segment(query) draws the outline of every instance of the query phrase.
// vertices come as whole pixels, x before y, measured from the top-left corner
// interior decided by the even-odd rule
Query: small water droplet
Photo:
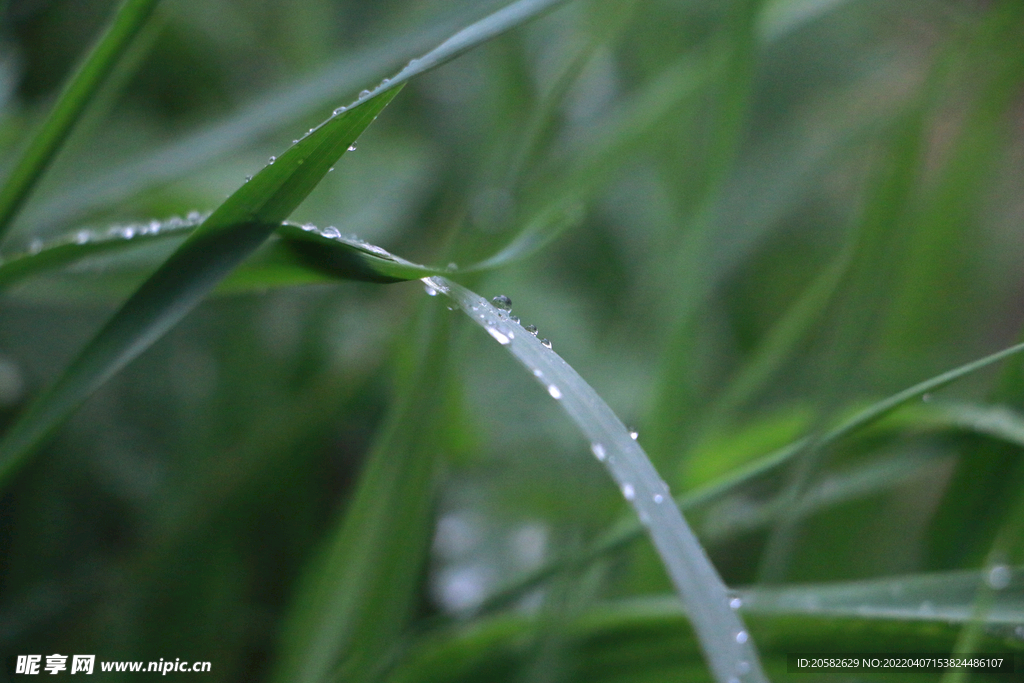
[[[591,445],[591,449],[595,457],[600,461],[604,461],[606,457],[606,453],[605,449],[603,445],[599,443],[594,443]]]
[[[328,172],[332,172],[336,169],[334,167],[330,167],[328,171]]]
[[[562,393],[556,385],[552,384],[548,386],[548,392],[553,398],[557,400],[562,398]]]
[[[660,504],[664,501],[664,497],[661,493],[657,493],[653,495],[653,502],[656,504]]]
[[[357,149],[357,142],[354,141],[347,149],[347,151],[352,152],[356,151]]]
[[[346,107],[345,106],[342,106],[337,108],[332,113],[336,116],[346,111]]]
[[[321,236],[331,239],[337,239],[341,237],[340,231],[333,226],[329,226],[321,231]]]
[[[245,178],[245,182],[248,183],[250,180],[251,182],[252,177],[251,175],[247,175]]]
[[[43,242],[39,239],[33,239],[30,243],[28,249],[30,254],[38,254],[42,250],[43,246]]]
[[[135,235],[135,228],[131,226],[124,226],[118,230],[118,236],[124,239],[132,239]]]
[[[638,439],[638,432],[635,428],[630,428],[629,430],[629,434],[631,438],[631,439],[636,440]]]
[[[297,139],[293,139],[292,142],[293,145],[297,144],[299,140]]]
[[[189,222],[195,223],[199,221],[202,216],[200,212],[196,210],[188,212],[186,217]]]
[[[510,311],[512,307],[512,302],[510,298],[505,295],[498,295],[493,298],[491,304],[497,309],[501,311]]]
[[[435,288],[428,284],[425,284],[424,288],[427,295],[432,297],[437,296],[438,292]]]
[[[537,327],[531,324],[532,325],[528,325],[524,326],[524,329],[528,332],[537,337],[538,331]]]
[[[488,326],[487,331],[492,337],[502,345],[506,345],[510,344],[510,338],[506,335],[494,327]],[[559,398],[556,395],[555,398]],[[552,393],[553,397],[555,395]],[[550,387],[549,390],[550,393]]]
[[[541,339],[541,344],[545,347],[549,349],[553,348],[552,347],[552,343],[549,340],[545,338],[546,339]]]
[[[987,584],[994,590],[1002,590],[1008,587],[1010,584],[1012,576],[1010,568],[1005,565],[996,565],[991,567],[987,575]]]
[[[381,82],[380,86],[385,86],[389,84],[390,82],[390,78],[384,78]]]
[[[736,643],[742,644],[746,643],[749,638],[748,632],[742,630],[737,632],[735,636]]]
[[[543,376],[543,372],[539,369],[534,368],[536,369],[533,370],[533,375],[538,378],[542,377]]]
[[[89,242],[92,237],[90,232],[86,230],[80,230],[75,237],[75,244],[85,244]]]
[[[513,316],[509,316],[509,320],[514,323],[519,324],[521,319],[517,316],[511,315]]]
[[[270,156],[269,158],[268,165],[273,165],[276,160],[276,156]]]
[[[627,501],[631,501],[635,499],[635,489],[631,484],[627,483],[622,486],[622,493],[624,497]]]
[[[730,599],[729,605],[731,609],[736,610],[740,609],[742,606],[742,599],[738,597],[734,597]]]
[[[371,94],[369,90],[362,90],[359,94],[359,99],[363,99],[367,97]]]

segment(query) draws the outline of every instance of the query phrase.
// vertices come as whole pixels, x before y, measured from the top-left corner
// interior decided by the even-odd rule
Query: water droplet
[[[742,599],[738,597],[734,597],[730,599],[729,605],[731,609],[736,610],[740,609],[742,606]]]
[[[90,241],[91,237],[91,233],[86,230],[80,230],[75,237],[75,244],[85,244]]]
[[[438,292],[435,288],[428,284],[424,284],[424,288],[427,295],[432,297],[437,296]]]
[[[330,167],[328,171],[328,172],[332,172],[336,169],[334,167]]]
[[[742,630],[737,632],[735,636],[736,643],[742,644],[746,643],[749,638],[748,632]]]
[[[497,309],[503,311],[510,311],[512,307],[512,302],[510,298],[505,295],[498,295],[493,298],[491,304]]]
[[[545,347],[549,349],[553,348],[552,347],[552,343],[549,340],[545,338],[546,339],[541,339],[541,344]]]
[[[556,385],[552,384],[548,386],[548,392],[553,398],[557,400],[562,398],[562,393]]]
[[[293,145],[297,144],[299,140],[297,139],[293,139],[292,142]]]
[[[631,439],[636,440],[638,439],[638,432],[635,428],[630,428],[629,430],[629,434],[631,438]]]
[[[367,97],[371,94],[369,90],[362,90],[359,94],[359,99],[363,99]]]
[[[606,457],[606,453],[605,449],[603,445],[599,443],[594,443],[591,445],[591,449],[595,457],[600,461],[604,461]]]
[[[627,483],[622,486],[622,493],[624,497],[627,501],[631,501],[635,499],[635,489],[631,484]]]
[[[276,156],[270,156],[269,158],[268,165],[273,165],[276,160]]]
[[[118,236],[124,239],[130,239],[135,236],[135,228],[131,226],[124,226],[117,231]]]
[[[389,84],[390,83],[390,79],[388,78],[384,78],[381,82],[380,86],[385,86]]]
[[[341,237],[340,231],[333,226],[329,226],[321,231],[321,236],[331,239],[337,239]]]
[[[653,502],[656,504],[660,504],[664,501],[664,497],[661,493],[657,493],[653,495]]]
[[[538,331],[537,327],[531,324],[532,325],[528,325],[524,326],[524,329],[528,332],[537,337]]]
[[[186,217],[189,222],[195,223],[199,221],[203,215],[198,211],[194,210],[187,213]]]
[[[1009,567],[1005,565],[996,565],[990,568],[987,577],[987,584],[994,590],[1001,590],[1007,588],[1011,581],[1012,575]]]
[[[357,149],[357,142],[354,141],[347,149],[347,151],[352,152],[356,151]]]
[[[511,315],[513,316],[509,316],[509,320],[514,323],[519,324],[521,319],[517,316]]]
[[[346,111],[346,107],[345,106],[342,106],[337,108],[332,113],[336,116]]]
[[[38,254],[42,250],[43,246],[43,242],[38,239],[33,239],[30,243],[28,249],[30,254]]]
[[[489,334],[497,341],[502,345],[506,345],[510,344],[510,338],[506,335],[497,329],[489,325],[486,329]],[[559,398],[556,395],[555,398]],[[552,393],[553,397],[555,395]],[[550,393],[550,387],[549,390]]]
[[[536,369],[533,370],[533,375],[538,378],[542,377],[543,376],[543,372],[539,369],[534,368]]]

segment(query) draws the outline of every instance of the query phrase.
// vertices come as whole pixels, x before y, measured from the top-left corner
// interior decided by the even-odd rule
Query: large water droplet
[[[1012,576],[1010,568],[1005,565],[996,565],[990,568],[987,577],[987,584],[994,590],[1001,590],[1007,588],[1011,581]]]
[[[627,483],[622,486],[622,493],[624,497],[627,501],[633,501],[635,498],[635,489],[631,484]]]
[[[507,295],[497,295],[492,300],[492,305],[499,310],[504,311],[510,311],[512,308],[512,301]]]
[[[537,327],[531,324],[529,325],[523,326],[525,330],[535,336],[537,336],[538,332],[538,331]]]
[[[552,343],[549,340],[545,338],[546,339],[541,339],[541,344],[545,347],[549,349],[553,348],[552,347]]]
[[[510,338],[506,335],[494,327],[488,326],[486,329],[489,334],[502,345],[506,345],[510,344]],[[554,398],[558,398],[557,396]]]
[[[606,457],[606,451],[603,445],[599,443],[594,443],[591,445],[591,449],[595,457],[600,461],[604,461]]]
[[[735,636],[736,643],[742,644],[746,643],[749,638],[748,632],[742,630],[737,632]]]
[[[553,398],[557,400],[562,398],[562,393],[556,385],[552,384],[548,386],[548,392]]]

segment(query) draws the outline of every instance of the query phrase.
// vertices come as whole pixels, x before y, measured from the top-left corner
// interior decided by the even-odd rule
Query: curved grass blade
[[[1024,352],[1024,342],[966,364],[919,383],[865,408],[820,437],[819,446],[827,446],[875,423],[910,402],[1005,359]],[[489,597],[479,609],[489,611],[509,603],[561,571],[583,567],[629,544],[642,536],[643,528],[636,520],[630,519],[619,523],[599,541],[578,556],[558,558],[543,565]],[[809,438],[804,438],[750,463],[712,484],[675,496],[676,503],[683,511],[701,506],[783,467],[808,446]]]
[[[23,205],[31,191],[68,136],[84,110],[154,10],[157,0],[126,0],[117,11],[110,26],[66,86],[53,109],[0,189],[0,239],[7,232],[12,220]]]
[[[718,681],[767,681],[746,628],[730,606],[726,588],[676,506],[671,503],[667,486],[656,472],[642,449],[619,419],[596,393],[565,361],[523,328],[477,295],[442,277],[423,278],[428,288],[446,295],[530,370],[552,398],[558,402],[591,443],[592,452],[605,466],[646,528],[687,610],[711,670]]]
[[[26,461],[33,450],[98,387],[142,352],[181,319],[236,266],[266,239],[314,188],[398,90],[364,101],[328,120],[286,151],[279,161],[273,161],[226,200],[140,288],[90,342],[51,388],[40,395],[0,441],[0,486]]]

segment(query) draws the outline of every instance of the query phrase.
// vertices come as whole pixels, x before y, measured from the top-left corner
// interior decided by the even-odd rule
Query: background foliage
[[[489,297],[502,292],[629,424],[675,493],[700,491],[762,455],[825,430],[872,401],[1015,342],[1022,319],[1022,10],[1013,2],[574,0],[410,82],[291,218],[354,234],[419,263],[469,266],[510,246],[493,269],[451,276]],[[558,558],[575,556],[599,540],[629,512],[570,423],[499,348],[415,284],[344,282],[285,287],[268,272],[258,272],[213,296],[93,396],[0,494],[0,653],[95,653],[101,660],[209,659],[212,680],[591,681],[697,680],[708,675],[661,567],[645,539],[629,544],[473,614],[489,597]],[[832,444],[804,447],[783,467],[686,512],[729,586],[744,586],[751,630],[773,678],[784,678],[786,651],[1012,650],[1024,648],[1023,576],[991,572],[1020,564],[1022,373],[1012,358]],[[0,248],[7,260],[61,236],[213,209],[306,130],[459,28],[501,7],[495,2],[165,0],[91,102]],[[170,239],[23,279],[0,297],[0,428],[9,425],[169,252]],[[116,7],[108,1],[7,1],[0,15],[0,171],[6,176],[72,70]],[[838,598],[819,585],[784,595],[771,586],[873,580]]]

